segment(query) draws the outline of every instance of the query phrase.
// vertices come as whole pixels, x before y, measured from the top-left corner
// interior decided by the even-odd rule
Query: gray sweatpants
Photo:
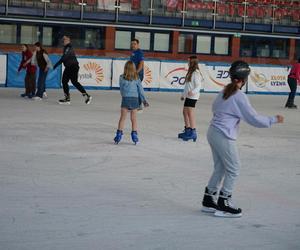
[[[210,192],[217,192],[223,180],[223,184],[220,190],[226,195],[231,195],[233,191],[234,183],[236,179],[239,174],[240,165],[240,161],[236,145],[236,141],[228,139],[221,131],[214,127],[210,126],[207,133],[207,138],[210,145],[213,157],[214,165],[214,170],[207,187]]]

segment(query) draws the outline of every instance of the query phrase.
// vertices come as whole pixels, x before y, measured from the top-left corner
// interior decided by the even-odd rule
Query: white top
[[[191,99],[198,100],[200,96],[200,92],[202,84],[203,79],[204,80],[200,70],[197,70],[193,72],[190,82],[185,82],[185,86],[183,94],[182,92],[182,97]],[[192,91],[193,95],[191,96],[188,95],[189,90],[190,91]]]

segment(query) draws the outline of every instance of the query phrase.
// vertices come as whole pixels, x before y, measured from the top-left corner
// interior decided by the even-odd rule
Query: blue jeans
[[[46,79],[48,72],[46,72],[40,69],[39,72],[38,80],[37,85],[37,89],[36,96],[40,97],[41,99],[43,96],[44,91],[45,93],[46,87],[46,83],[45,85]]]
[[[221,191],[226,195],[230,195],[232,194],[235,181],[239,174],[240,166],[240,161],[236,145],[236,141],[227,138],[221,131],[211,125],[207,133],[207,138],[210,145],[213,157],[214,165],[214,170],[212,175],[208,183],[207,188],[212,192],[217,192],[222,183]]]

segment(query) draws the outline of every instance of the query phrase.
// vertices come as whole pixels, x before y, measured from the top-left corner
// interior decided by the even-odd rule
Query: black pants
[[[297,84],[297,80],[294,78],[290,78],[290,76],[288,79],[288,83],[291,91],[288,98],[286,105],[287,106],[292,106],[294,104],[295,94],[296,96]]]
[[[78,77],[79,67],[78,65],[72,65],[74,66],[66,67],[63,73],[62,80],[63,89],[66,96],[69,96],[69,87],[68,82],[71,81],[71,82],[82,94],[86,94],[86,90],[83,87],[78,81]]]

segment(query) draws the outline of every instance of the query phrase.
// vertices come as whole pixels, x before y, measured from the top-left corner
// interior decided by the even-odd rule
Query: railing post
[[[114,8],[115,7],[116,16],[115,21],[118,22],[119,18],[120,4],[120,0],[116,0],[115,4]]]
[[[182,27],[186,26],[185,25],[185,14],[187,13],[186,8],[186,0],[184,0],[183,3],[182,9],[184,10],[181,11],[182,15]]]
[[[155,9],[153,9],[153,0],[151,0],[150,5],[150,10],[149,8],[150,14],[150,16],[149,23],[151,26],[153,18],[153,13]]]

